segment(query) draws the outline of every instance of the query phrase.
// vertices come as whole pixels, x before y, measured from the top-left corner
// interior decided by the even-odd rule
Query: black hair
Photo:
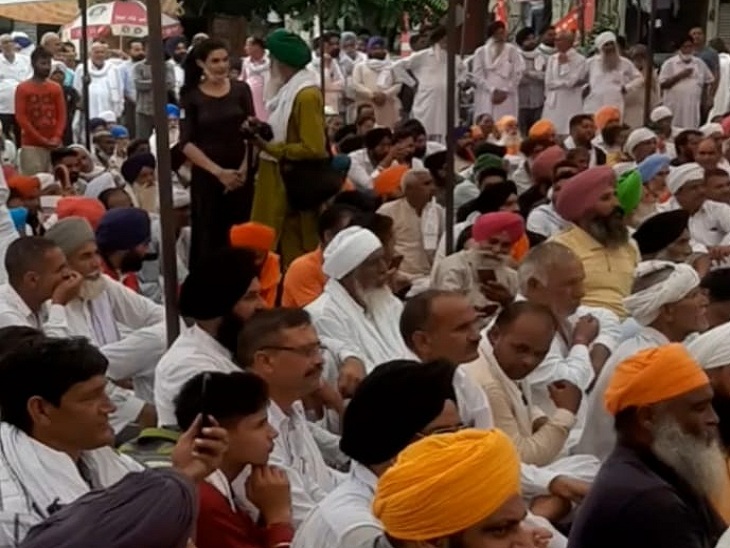
[[[44,60],[52,60],[53,56],[51,52],[46,49],[42,47],[38,47],[34,49],[30,57],[32,67],[39,61]]]
[[[213,38],[208,38],[197,44],[184,60],[184,83],[181,89],[180,94],[181,98],[198,86],[203,76],[203,69],[198,65],[197,61],[205,61],[213,51],[222,49],[228,51],[228,47],[224,41]]]
[[[88,339],[81,337],[65,339],[56,339],[41,337],[12,351],[0,356],[0,409],[2,409],[2,421],[15,426],[26,433],[30,433],[33,425],[27,409],[28,401],[34,397],[39,397],[58,408],[62,398],[72,386],[106,374],[108,363],[106,358]]]
[[[524,314],[534,314],[542,317],[551,325],[553,329],[557,329],[557,323],[553,314],[549,308],[541,304],[533,303],[529,301],[517,301],[506,306],[501,310],[494,323],[495,327],[502,329],[511,325]]]
[[[77,157],[77,150],[69,147],[61,147],[50,150],[50,157],[51,163],[54,167],[60,163],[64,158],[71,157]]]
[[[688,142],[691,137],[701,137],[704,135],[699,130],[693,129],[688,129],[679,133],[676,137],[674,141],[677,148],[687,146]]]
[[[175,413],[177,424],[183,431],[187,431],[194,422],[197,416],[203,411],[209,414],[224,427],[234,426],[235,422],[265,409],[268,401],[268,388],[265,381],[255,374],[248,372],[234,372],[230,373],[214,372],[204,372],[198,374],[186,382],[175,399]],[[205,402],[203,402],[203,387],[205,383]]]
[[[531,27],[526,27],[517,32],[515,38],[515,42],[521,47],[527,39],[527,38],[531,36],[535,37],[535,30]]]
[[[345,204],[335,204],[325,209],[320,215],[318,221],[318,236],[321,243],[324,239],[325,232],[331,231],[338,227],[345,218],[349,216],[351,220],[355,218],[359,212],[355,207]]]
[[[478,145],[474,150],[474,156],[477,158],[482,155],[487,153],[492,154],[501,158],[505,156],[507,151],[506,147],[488,142],[483,142]]]
[[[570,119],[569,123],[569,127],[571,131],[576,127],[583,123],[585,121],[589,121],[593,122],[594,119],[592,115],[586,114],[577,114]]]
[[[706,292],[710,303],[730,301],[730,268],[721,268],[708,272],[702,279],[700,285]]]
[[[448,35],[448,31],[444,25],[439,25],[432,30],[429,37],[429,40],[432,45],[439,42]]]
[[[262,48],[263,49],[265,49],[265,43],[264,39],[261,38],[256,36],[252,36],[248,38],[251,42],[251,43],[256,45]]]
[[[148,44],[146,39],[142,37],[134,37],[129,40],[127,44],[128,49],[130,48],[132,44],[137,43],[141,44],[144,48]]]
[[[61,43],[62,49],[70,49],[74,51],[75,52],[76,51],[76,47],[73,43],[69,41]]]
[[[502,29],[506,29],[505,23],[501,21],[494,21],[488,25],[486,33],[487,38],[491,38],[497,31]]]
[[[356,151],[364,148],[365,144],[363,136],[359,135],[349,135],[345,137],[340,141],[337,141],[337,147],[340,154],[349,154]]]
[[[10,244],[7,249],[4,262],[10,283],[14,285],[21,280],[24,275],[31,270],[40,270],[46,254],[51,249],[57,248],[57,244],[50,240],[39,236],[30,236],[17,239]]]
[[[376,235],[383,245],[387,243],[389,238],[393,238],[393,231],[394,221],[391,217],[377,213],[366,212],[360,215],[354,220],[353,224],[360,226],[369,230]]]
[[[308,312],[300,308],[289,308],[284,307],[259,311],[248,320],[239,334],[237,348],[237,360],[244,367],[251,367],[256,353],[264,348],[273,344],[280,338],[282,331],[311,324],[311,318]]]
[[[101,192],[97,198],[102,204],[106,210],[110,210],[110,203],[111,197],[115,194],[121,193],[127,195],[123,188],[119,187],[114,188],[108,188]]]
[[[438,298],[463,295],[457,292],[437,289],[429,289],[407,300],[401,314],[399,325],[399,329],[403,340],[408,347],[413,351],[412,341],[414,334],[425,329],[430,317],[431,310],[434,302]]]
[[[129,158],[137,154],[139,148],[145,145],[149,146],[150,144],[148,139],[136,138],[129,142],[127,149],[127,157]]]
[[[457,252],[462,251],[466,247],[466,243],[472,238],[473,232],[473,225],[469,225],[460,232],[455,242],[454,247],[454,251]]]
[[[414,136],[416,138],[427,135],[426,129],[420,121],[415,119],[410,119],[400,124],[398,128],[406,128],[410,130]]]
[[[396,143],[403,140],[410,138],[416,138],[416,135],[412,129],[408,127],[402,126],[403,127],[396,128],[392,135],[393,143]]]

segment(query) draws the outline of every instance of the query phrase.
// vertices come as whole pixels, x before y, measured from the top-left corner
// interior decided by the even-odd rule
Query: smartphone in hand
[[[497,282],[496,273],[494,269],[478,269],[477,272],[478,277],[481,284],[486,284],[489,282]]]

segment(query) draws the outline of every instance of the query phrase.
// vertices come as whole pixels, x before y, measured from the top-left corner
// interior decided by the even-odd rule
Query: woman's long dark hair
[[[228,50],[226,43],[221,40],[213,38],[209,38],[201,42],[191,50],[186,57],[183,65],[184,73],[184,82],[180,92],[181,98],[190,91],[196,88],[200,83],[204,73],[202,68],[197,63],[198,60],[205,62],[212,52],[221,49]]]

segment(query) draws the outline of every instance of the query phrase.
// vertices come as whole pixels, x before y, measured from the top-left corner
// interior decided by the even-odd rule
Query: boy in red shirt
[[[291,522],[291,500],[289,484],[285,471],[266,465],[277,434],[267,420],[268,390],[265,381],[253,373],[243,372],[224,373],[218,372],[205,372],[194,377],[184,385],[176,401],[176,417],[179,425],[185,432],[201,411],[215,418],[220,425],[228,431],[229,445],[220,468],[199,484],[199,510],[195,547],[200,548],[284,548],[290,545],[294,532]],[[243,505],[244,493],[235,493],[231,483],[250,465],[252,470],[246,481],[245,498],[260,511],[259,523],[254,522]]]
[[[50,151],[61,146],[66,123],[66,105],[63,90],[56,82],[49,80],[51,70],[52,56],[44,47],[37,47],[30,56],[33,69],[33,77],[21,83],[16,87],[15,96],[16,120],[21,130],[21,138],[20,169],[23,174],[28,175],[51,171]]]

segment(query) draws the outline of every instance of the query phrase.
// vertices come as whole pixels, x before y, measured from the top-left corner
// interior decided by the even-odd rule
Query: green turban
[[[500,157],[490,153],[485,153],[478,156],[473,166],[473,172],[476,180],[478,180],[481,173],[487,170],[499,170],[506,175],[504,168],[504,161]]]
[[[631,215],[637,208],[641,200],[643,188],[641,173],[635,169],[622,175],[617,182],[617,197],[620,205],[626,216]]]
[[[277,29],[269,35],[266,41],[266,46],[271,56],[278,61],[295,69],[303,69],[310,63],[312,56],[311,51],[303,39],[296,34],[283,29]]]

